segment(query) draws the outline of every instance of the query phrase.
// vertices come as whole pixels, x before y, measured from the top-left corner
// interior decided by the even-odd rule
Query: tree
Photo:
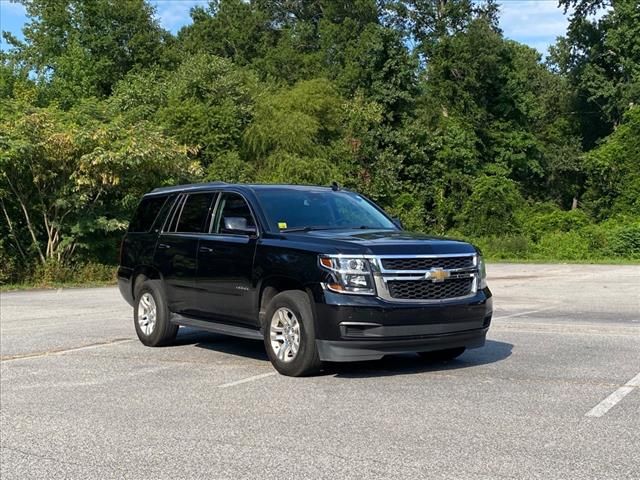
[[[70,260],[82,249],[87,238],[98,233],[121,232],[126,227],[129,215],[143,193],[158,185],[183,181],[197,175],[199,166],[188,158],[186,149],[161,133],[158,128],[146,123],[128,124],[117,118],[105,120],[106,110],[98,103],[81,104],[68,112],[53,106],[45,108],[32,107],[15,101],[3,101],[0,105],[0,204],[13,245],[27,260],[33,255],[41,264],[51,260],[62,262]]]
[[[615,215],[619,215],[640,217],[640,107],[634,106],[626,113],[622,123],[609,137],[596,148],[586,155],[586,167],[588,172],[587,191],[585,195],[585,200],[587,205],[597,219],[602,220]]]
[[[630,105],[640,102],[640,11],[637,0],[616,0],[610,3],[603,0],[563,0],[559,3],[566,8],[573,7],[576,11],[572,14],[566,39],[560,39],[552,51],[551,61],[556,70],[568,77],[577,93],[575,105],[582,128],[583,142],[585,149],[590,149],[602,138],[611,133],[619,124]],[[591,15],[608,7],[612,6],[599,18]]]
[[[184,60],[175,72],[169,75],[166,82],[161,84],[166,93],[166,102],[158,111],[158,118],[165,128],[166,133],[173,136],[182,143],[195,147],[200,151],[200,158],[206,167],[218,156],[230,151],[235,151],[240,148],[243,135],[252,118],[256,91],[256,79],[252,72],[239,67],[227,59],[206,54],[198,54]]]
[[[519,226],[516,215],[517,210],[523,203],[516,183],[504,177],[499,176],[480,176],[474,182],[472,191],[459,218],[465,231],[472,235],[483,236],[495,236],[516,232]]]
[[[11,57],[35,72],[40,82],[50,85],[52,89],[50,96],[65,106],[73,105],[77,99],[95,95],[104,97],[110,94],[114,85],[129,71],[135,68],[144,68],[167,62],[165,47],[171,40],[170,35],[160,27],[154,17],[154,10],[146,0],[31,0],[22,0],[30,20],[23,30],[25,41],[19,41],[11,35],[5,35],[12,48]]]

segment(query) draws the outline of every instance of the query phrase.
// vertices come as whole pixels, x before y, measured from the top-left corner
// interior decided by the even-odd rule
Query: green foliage
[[[166,132],[185,144],[195,146],[202,151],[202,160],[205,165],[209,163],[211,158],[230,150],[238,148],[245,128],[252,118],[254,79],[251,73],[239,68],[226,59],[205,54],[199,54],[192,57],[187,58],[165,83],[167,102],[158,112],[158,117],[165,127]]]
[[[563,211],[554,206],[550,205],[549,208],[542,211],[535,211],[536,209],[529,208],[523,209],[519,216],[523,231],[533,239],[538,240],[547,233],[564,233],[583,228],[591,223],[589,216],[582,210]]]
[[[637,0],[617,0],[613,2],[607,2],[603,0],[560,0],[565,8],[572,7],[576,9],[571,17],[566,39],[562,39],[553,50],[552,63],[557,69],[568,77],[576,93],[575,106],[585,147],[592,148],[600,140],[611,133],[620,123],[630,105],[640,103],[640,11]],[[591,15],[599,10],[602,15]]]
[[[117,81],[133,68],[143,68],[167,61],[165,54],[166,43],[170,40],[168,33],[161,29],[152,15],[153,9],[145,0],[97,0],[88,2],[80,0],[61,0],[54,2],[47,0],[22,0],[30,20],[24,29],[25,42],[20,42],[13,38],[8,38],[13,47],[11,54],[14,60],[33,69],[40,78],[51,86],[50,97],[65,106],[74,104],[77,99],[93,95],[108,96]]]
[[[181,181],[199,173],[199,166],[188,159],[186,149],[167,137],[154,125],[147,123],[128,124],[118,117],[105,120],[106,110],[103,105],[93,102],[84,103],[67,112],[54,106],[44,108],[32,107],[13,101],[6,101],[1,104],[0,141],[0,200],[16,249],[23,257],[34,256],[43,264],[51,258],[62,263],[84,249],[90,250],[93,244],[86,239],[98,232],[110,234],[123,232],[131,210],[144,192],[162,183]]]
[[[640,259],[640,222],[637,221],[631,224],[620,225],[611,229],[608,234],[608,250],[612,255],[624,258],[629,258]]]
[[[341,102],[331,83],[322,78],[310,81],[303,81],[290,88],[286,88],[270,94],[261,96],[256,107],[254,120],[245,132],[245,146],[255,159],[260,160],[276,152],[285,152],[300,155],[314,155],[337,136],[340,119]]]
[[[612,214],[626,214],[640,217],[640,108],[636,106],[629,109],[625,116],[624,121],[602,144],[587,154],[586,159],[586,166],[589,176],[585,198],[587,204],[596,218],[603,219]]]
[[[222,181],[232,183],[247,183],[255,180],[255,167],[252,163],[242,160],[237,152],[233,151],[215,157],[207,168],[206,173],[206,180],[211,181]]]
[[[465,205],[460,217],[463,227],[468,234],[480,236],[485,235],[496,235],[512,233],[518,231],[519,227],[516,212],[523,202],[516,183],[510,179],[500,176],[480,176],[474,182],[471,193]]]

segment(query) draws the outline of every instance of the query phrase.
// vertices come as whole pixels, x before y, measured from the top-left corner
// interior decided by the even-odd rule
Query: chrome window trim
[[[211,212],[211,217],[209,226],[205,234],[213,239],[227,236],[228,237],[239,237],[260,238],[261,234],[261,230],[252,206],[244,194],[231,190],[217,190],[218,194],[213,210]],[[224,234],[211,231],[214,229],[220,204],[222,199],[225,194],[235,194],[241,197],[247,205],[256,229],[255,236],[240,234]]]

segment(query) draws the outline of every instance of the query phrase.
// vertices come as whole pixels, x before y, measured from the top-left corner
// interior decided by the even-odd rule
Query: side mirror
[[[252,225],[251,226],[247,224],[247,219],[244,217],[223,217],[224,227],[224,233],[237,234],[252,235],[256,234],[256,227]]]
[[[393,216],[392,221],[399,229],[404,230],[403,224],[402,223],[399,217],[394,217]]]

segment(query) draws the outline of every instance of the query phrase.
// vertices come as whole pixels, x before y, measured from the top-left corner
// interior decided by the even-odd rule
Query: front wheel
[[[321,365],[315,341],[315,332],[313,315],[308,297],[303,291],[286,291],[278,294],[272,299],[266,311],[264,329],[264,342],[268,356],[274,367],[281,374],[294,377],[308,375],[318,372]]]
[[[458,357],[464,353],[466,349],[465,347],[457,347],[459,348],[454,348],[436,351],[418,352],[418,355],[422,358],[426,360],[433,361],[441,361],[452,360]]]

